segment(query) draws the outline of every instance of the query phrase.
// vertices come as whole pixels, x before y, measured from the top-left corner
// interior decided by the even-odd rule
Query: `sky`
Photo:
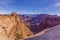
[[[60,0],[0,0],[0,14],[10,14],[12,12],[17,12],[19,14],[55,14],[60,15]]]

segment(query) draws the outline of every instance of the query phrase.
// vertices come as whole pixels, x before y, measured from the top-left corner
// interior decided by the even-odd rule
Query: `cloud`
[[[0,0],[0,4],[4,5],[5,4],[9,4],[14,2],[14,0]]]
[[[53,6],[57,7],[60,7],[60,3],[57,3]]]

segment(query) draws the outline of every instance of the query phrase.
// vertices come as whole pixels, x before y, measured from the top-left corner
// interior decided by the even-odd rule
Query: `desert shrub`
[[[23,35],[18,33],[16,35],[16,40],[24,38],[23,37]]]
[[[26,35],[29,36],[31,36],[31,34]]]

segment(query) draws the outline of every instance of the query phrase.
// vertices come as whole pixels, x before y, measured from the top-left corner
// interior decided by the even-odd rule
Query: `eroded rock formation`
[[[36,16],[31,18],[30,16],[29,19],[30,20],[27,20],[25,21],[30,23],[30,26],[28,26],[31,31],[35,34],[40,32],[44,30],[45,29],[56,26],[60,24],[60,16],[54,15],[42,14]],[[29,18],[26,18],[25,17],[24,16],[23,21],[24,19],[24,18],[25,18],[26,19],[28,19]]]
[[[28,37],[29,35],[33,35],[33,34],[25,25],[22,21],[21,22],[20,16],[18,16],[14,11],[13,14],[9,15],[0,15],[0,40],[13,40],[17,39],[18,40],[18,39]],[[21,36],[23,37],[20,37]]]
[[[17,22],[15,17],[17,16],[15,15],[8,15],[10,16],[6,15],[0,15],[0,40],[14,40],[15,36],[14,37],[17,25]]]

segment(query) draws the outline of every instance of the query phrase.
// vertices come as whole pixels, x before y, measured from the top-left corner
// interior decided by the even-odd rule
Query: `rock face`
[[[21,21],[20,16],[18,16],[14,11],[13,14],[9,15],[0,15],[0,40],[16,40],[27,37],[31,35],[33,35],[33,34],[25,25],[23,21]]]
[[[47,15],[43,17],[40,24],[36,26],[38,27],[36,28],[40,29],[37,31],[41,31],[48,28],[56,26],[60,24],[60,20],[59,22],[60,18],[60,16],[54,15]]]
[[[50,28],[49,27],[43,35],[39,35],[42,33],[39,33],[39,34],[26,39],[24,40],[60,40],[60,25]]]
[[[15,35],[14,37],[17,25],[17,21],[16,20],[18,19],[14,18],[17,16],[15,15],[8,15],[10,16],[6,15],[0,15],[0,40],[14,40],[15,39]]]
[[[30,26],[27,27],[35,34],[40,32],[44,30],[45,29],[52,27],[53,27],[60,24],[60,16],[54,15],[43,14],[39,14],[41,15],[38,15],[34,17],[30,18],[32,17],[26,18],[24,16],[23,21],[24,19],[24,18],[28,20],[25,21],[30,23]]]

